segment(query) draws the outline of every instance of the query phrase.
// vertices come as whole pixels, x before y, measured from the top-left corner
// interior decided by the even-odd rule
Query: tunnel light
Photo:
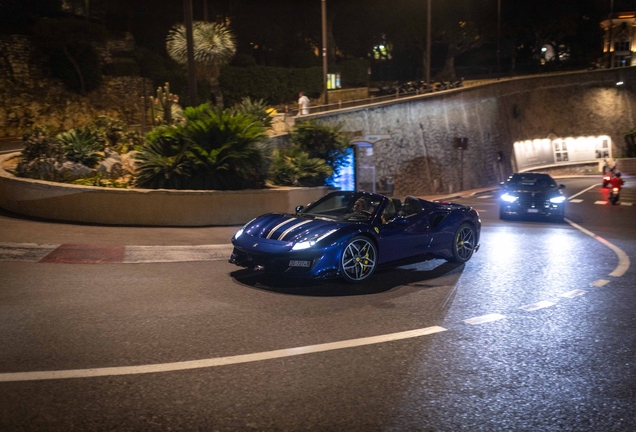
[[[618,86],[620,86],[624,84],[624,83],[623,81],[619,81],[615,84]]]

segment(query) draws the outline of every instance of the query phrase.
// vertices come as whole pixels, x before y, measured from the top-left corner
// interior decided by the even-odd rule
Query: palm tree
[[[223,106],[223,99],[218,80],[221,67],[230,61],[236,52],[236,41],[233,34],[226,25],[218,23],[193,22],[193,37],[194,57],[198,75],[206,78],[211,86],[211,96],[218,106]],[[167,38],[167,52],[174,60],[183,65],[187,64],[186,30],[184,24],[177,24],[170,31]]]

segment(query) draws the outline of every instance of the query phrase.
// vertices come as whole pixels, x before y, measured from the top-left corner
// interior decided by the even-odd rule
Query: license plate
[[[310,261],[295,260],[291,260],[289,263],[289,266],[292,267],[310,267]]]
[[[534,208],[531,208],[527,209],[527,212],[530,213],[538,213],[539,211],[539,210]]]

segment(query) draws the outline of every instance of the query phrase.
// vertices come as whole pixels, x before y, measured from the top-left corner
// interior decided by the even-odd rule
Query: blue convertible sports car
[[[419,259],[442,258],[452,262],[461,263],[467,262],[478,248],[481,223],[478,212],[472,208],[453,203],[433,202],[409,196],[403,201],[377,194],[362,192],[333,192],[305,207],[298,206],[296,214],[265,214],[249,222],[235,234],[232,240],[234,249],[229,261],[242,267],[278,274],[311,278],[324,278],[341,276],[347,281],[356,283],[367,280],[374,272],[378,266],[415,258]]]

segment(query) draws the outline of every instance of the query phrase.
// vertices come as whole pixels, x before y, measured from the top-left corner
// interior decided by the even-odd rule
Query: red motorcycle
[[[602,182],[602,186],[603,188],[607,188],[610,183],[612,178],[611,173],[607,173],[603,175]]]

